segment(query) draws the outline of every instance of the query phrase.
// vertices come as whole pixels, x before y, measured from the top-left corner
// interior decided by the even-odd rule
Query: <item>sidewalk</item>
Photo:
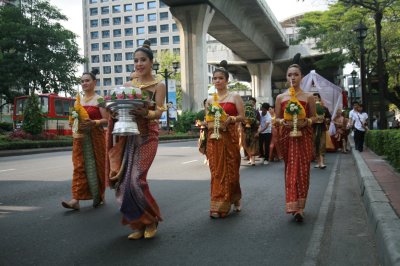
[[[359,175],[360,192],[367,212],[370,227],[375,236],[378,252],[382,265],[400,265],[400,174],[395,171],[392,166],[387,163],[382,157],[367,149],[362,152],[357,151],[353,147],[352,152]]]

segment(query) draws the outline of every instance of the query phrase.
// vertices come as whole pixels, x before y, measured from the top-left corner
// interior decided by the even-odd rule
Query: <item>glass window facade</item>
[[[98,39],[99,37],[99,32],[97,31],[92,32],[90,33],[91,39]]]
[[[90,8],[89,12],[91,16],[98,15],[98,8]]]
[[[114,29],[113,32],[113,37],[121,37],[122,36],[121,29]]]
[[[104,54],[102,55],[103,61],[104,62],[111,62],[111,54]]]
[[[136,34],[138,35],[145,34],[145,28],[143,27],[137,27],[136,30]]]
[[[136,15],[136,21],[137,23],[144,22],[144,15]]]
[[[121,11],[121,6],[119,5],[115,5],[113,6],[112,7],[112,13],[120,13]]]
[[[149,14],[148,15],[148,21],[156,21],[157,19],[157,17],[155,13],[151,13]]]
[[[125,36],[132,36],[133,34],[133,29],[131,28],[127,28],[123,31],[125,31]]]
[[[113,48],[116,49],[121,49],[122,47],[122,42],[120,41],[114,41],[113,44]]]
[[[133,60],[134,58],[134,53],[132,52],[126,52],[125,55],[125,60]]]
[[[91,62],[94,63],[99,63],[99,55],[92,55],[91,58]]]
[[[113,25],[120,25],[121,23],[121,17],[117,17],[113,18]]]
[[[127,64],[126,67],[126,72],[130,73],[130,72],[134,71],[134,64]]]
[[[157,33],[157,26],[155,25],[151,25],[153,26],[148,26],[148,33],[151,34]]]
[[[110,36],[110,31],[108,30],[104,30],[106,31],[102,31],[102,38],[109,38]]]
[[[105,7],[101,7],[101,14],[109,14],[110,10],[109,11],[109,6],[103,6]]]
[[[133,11],[133,5],[131,4],[125,4],[124,7],[124,11],[127,12]]]
[[[161,25],[160,26],[160,32],[168,32],[169,30],[169,25],[167,24],[163,24]]]
[[[101,19],[101,25],[104,26],[109,26],[110,25],[110,21],[109,18],[103,18],[105,19]]]
[[[115,53],[114,56],[114,61],[122,61],[122,53]]]
[[[157,8],[157,6],[156,1],[151,1],[147,2],[147,8],[149,9],[153,9]]]
[[[110,50],[110,42],[103,42],[102,45],[102,50]]]
[[[144,39],[137,39],[136,43],[137,41],[137,47],[142,46],[144,42]]]
[[[144,6],[145,7],[143,2],[138,2],[140,3],[137,3],[136,2],[135,7],[137,11],[140,10],[144,10]]]
[[[104,78],[103,81],[103,85],[106,86],[111,86],[112,85],[111,80],[111,78]]]
[[[179,44],[180,42],[180,36],[173,36],[173,44]]]
[[[132,24],[133,22],[133,16],[125,16],[124,19],[124,23],[127,24]]]
[[[167,20],[169,17],[168,12],[160,12],[159,17],[160,15],[160,20]]]
[[[111,66],[103,66],[103,74],[111,74]]]
[[[169,37],[161,37],[160,40],[161,45],[168,45],[169,43]]]
[[[150,41],[151,45],[152,46],[156,46],[157,44],[157,38],[149,38],[148,40]]]
[[[91,51],[99,51],[99,43],[92,43],[91,46]]]
[[[113,80],[115,80],[115,85],[123,85],[123,78],[121,77],[117,77]]]
[[[126,40],[125,43],[125,48],[133,48],[134,44],[133,40]]]
[[[98,20],[96,19],[94,20],[90,20],[90,27],[98,27]]]

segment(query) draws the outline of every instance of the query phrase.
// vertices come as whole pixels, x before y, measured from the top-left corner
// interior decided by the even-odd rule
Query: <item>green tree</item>
[[[157,54],[157,56],[156,61],[160,64],[158,73],[163,72],[165,68],[166,69],[170,72],[174,72],[173,68],[172,68],[174,60],[175,61],[180,62],[180,56],[171,52],[170,50],[162,50],[161,53]],[[181,79],[181,75],[179,71],[176,71],[178,72],[172,74],[170,78],[176,80],[176,98],[177,108],[180,109],[182,108],[182,94]],[[160,74],[159,75],[160,78],[163,78]]]
[[[300,37],[299,41],[311,38],[316,39],[316,48],[324,52],[331,52],[331,56],[325,57],[324,61],[319,62],[319,64],[333,64],[337,63],[342,64],[350,62],[358,62],[360,50],[358,41],[353,30],[360,20],[369,28],[367,37],[364,42],[366,55],[366,65],[367,79],[369,80],[378,74],[378,70],[382,71],[380,81],[381,90],[388,101],[400,106],[400,90],[392,89],[400,86],[400,78],[398,74],[400,47],[398,47],[400,22],[399,17],[400,5],[399,1],[391,0],[338,0],[329,6],[329,10],[322,12],[314,12],[306,13],[297,25],[300,27]],[[379,56],[380,50],[384,52]],[[380,61],[383,66],[379,67]],[[390,82],[388,89],[388,80]]]
[[[0,8],[0,50],[3,57],[0,62],[0,94],[7,95],[4,92],[12,90],[23,90],[25,94],[30,94],[35,91],[48,92],[53,92],[57,93],[61,91],[73,92],[73,86],[79,82],[75,75],[78,65],[84,62],[83,58],[79,54],[78,46],[75,40],[77,35],[61,26],[60,21],[68,19],[58,9],[45,0],[26,0],[20,8],[9,6],[4,6]]]
[[[22,127],[23,130],[33,135],[37,135],[41,133],[43,129],[43,118],[41,113],[40,108],[38,97],[37,95],[33,94],[28,97],[26,105],[24,109],[24,119]]]

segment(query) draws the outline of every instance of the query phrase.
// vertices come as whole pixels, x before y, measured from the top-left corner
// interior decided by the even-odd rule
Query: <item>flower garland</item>
[[[73,134],[75,137],[79,137],[79,122],[85,121],[85,120],[89,119],[89,115],[84,107],[81,105],[80,100],[80,95],[78,91],[76,98],[75,106],[71,108],[70,114],[69,121],[72,125],[72,130]]]
[[[211,138],[215,139],[219,139],[220,137],[219,130],[222,122],[226,121],[227,117],[227,115],[224,110],[220,105],[218,101],[218,94],[214,93],[213,97],[213,101],[212,105],[209,105],[207,109],[206,122],[214,122],[214,126],[213,131]]]
[[[293,121],[293,129],[291,133],[290,133],[293,137],[297,136],[301,136],[301,132],[298,132],[297,127],[298,118],[299,119],[305,119],[306,117],[306,113],[304,108],[299,101],[296,96],[295,88],[291,87],[289,89],[289,94],[291,97],[289,101],[286,106],[284,113],[284,119],[288,121]]]

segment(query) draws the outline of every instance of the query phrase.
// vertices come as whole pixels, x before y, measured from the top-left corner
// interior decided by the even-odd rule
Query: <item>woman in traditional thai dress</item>
[[[127,239],[153,238],[157,231],[158,222],[162,221],[159,208],[149,189],[147,181],[147,175],[155,157],[157,151],[159,140],[159,127],[158,120],[161,116],[164,110],[165,94],[166,90],[165,85],[154,78],[152,74],[153,57],[153,53],[150,48],[150,41],[145,41],[142,47],[136,49],[134,56],[135,71],[137,78],[132,80],[132,86],[141,89],[141,93],[148,95],[148,100],[156,104],[149,108],[138,108],[131,111],[135,116],[140,135],[129,136],[125,137],[118,137],[117,142],[113,143],[111,133],[115,122],[110,120],[107,141],[108,161],[107,170],[110,186],[115,188],[117,201],[121,204],[120,210],[123,216],[121,221],[125,225],[129,225],[133,231]]]
[[[239,141],[239,129],[238,131],[239,122],[243,122],[244,114],[244,106],[241,96],[235,93],[229,92],[227,88],[229,75],[225,67],[227,65],[226,61],[222,61],[219,67],[213,73],[213,83],[217,90],[213,97],[208,99],[206,108],[207,110],[208,132],[207,153],[211,175],[211,193],[210,218],[223,218],[227,216],[231,209],[231,205],[234,205],[234,211],[241,211],[241,195],[239,170],[241,161]],[[223,109],[223,113],[220,119],[210,113],[210,107],[217,106]],[[217,124],[221,125],[220,130]]]
[[[313,95],[305,92],[301,90],[300,85],[303,76],[300,66],[296,65],[290,65],[287,71],[287,81],[293,86],[286,92],[277,96],[275,107],[276,113],[276,118],[275,123],[282,125],[281,134],[279,140],[285,165],[285,181],[286,203],[286,212],[294,215],[296,221],[300,222],[303,221],[306,202],[309,187],[310,171],[310,165],[313,154],[313,133],[312,124],[315,119],[315,101]],[[290,114],[289,109],[294,101],[301,112],[296,117]]]
[[[69,209],[78,210],[80,209],[79,201],[93,199],[93,207],[97,207],[104,203],[105,183],[105,137],[103,127],[107,125],[108,117],[107,111],[103,108],[98,107],[98,99],[101,97],[95,93],[96,81],[96,76],[97,72],[87,72],[82,75],[81,80],[81,84],[84,94],[82,100],[78,93],[73,112],[75,118],[71,118],[71,127],[73,124],[73,147],[72,156],[73,166],[72,189],[72,199],[69,201],[63,201],[62,206]]]
[[[259,112],[255,109],[256,99],[252,97],[245,105],[244,109],[245,115],[244,121],[241,125],[242,130],[241,131],[241,144],[247,155],[249,159],[248,165],[255,166],[255,158],[259,153],[259,145],[258,130],[260,122],[259,121]],[[258,113],[258,118],[257,116]]]
[[[335,148],[342,151],[342,153],[347,153],[347,141],[348,131],[347,127],[348,123],[348,119],[343,115],[343,111],[341,109],[337,109],[336,116],[333,121],[335,126],[336,132],[334,136],[333,137]]]

